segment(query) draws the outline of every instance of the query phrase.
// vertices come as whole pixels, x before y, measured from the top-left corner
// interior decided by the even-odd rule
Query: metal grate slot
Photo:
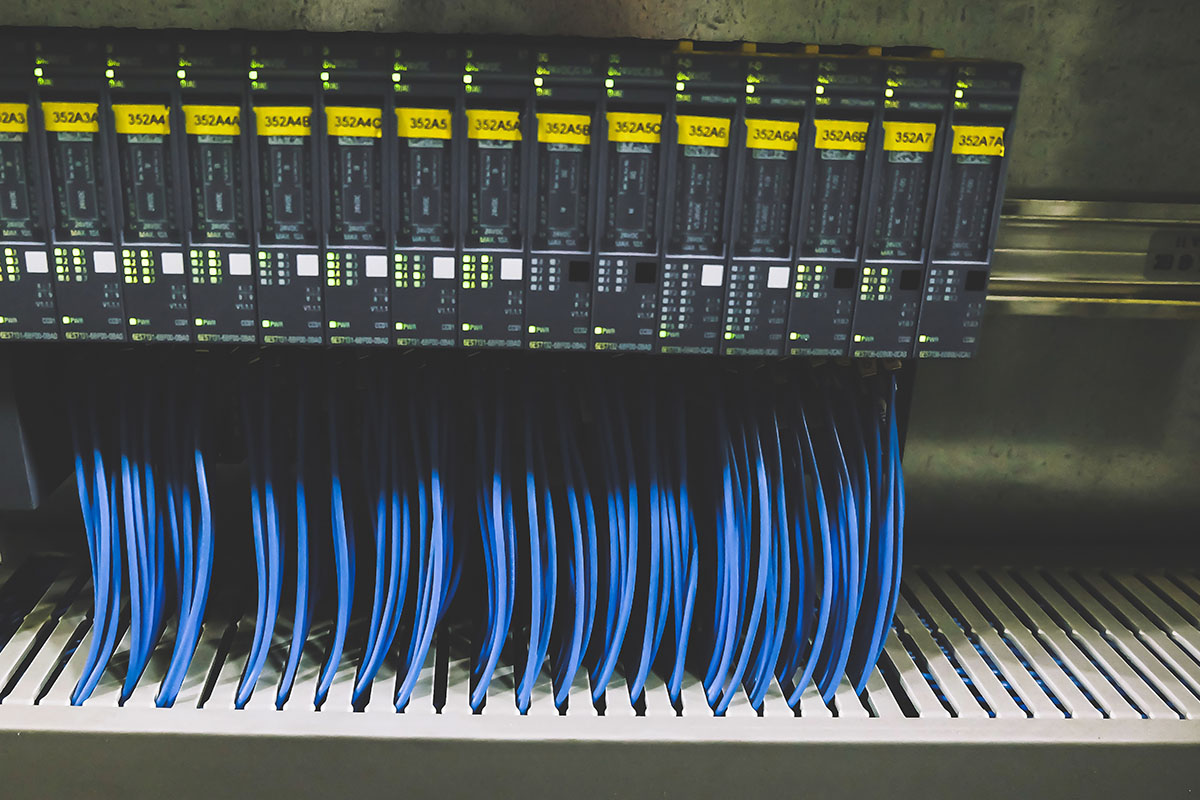
[[[929,567],[909,570],[894,627],[885,640],[884,655],[859,696],[844,678],[827,704],[813,684],[803,688],[796,709],[787,706],[785,688],[774,681],[759,710],[752,707],[743,686],[728,707],[726,718],[800,724],[805,720],[839,720],[838,725],[882,719],[1047,720],[1114,718],[1195,719],[1200,712],[1200,582],[1188,572]],[[8,691],[0,700],[5,707],[67,707],[91,645],[90,589],[74,565],[47,568],[41,585],[22,578],[19,597],[36,597],[0,654],[0,678]],[[253,640],[254,620],[216,592],[174,707],[204,708],[215,713],[232,710]],[[472,646],[461,630],[439,632],[417,676],[403,717],[449,715],[471,717]],[[629,700],[629,677],[618,667],[603,690],[603,716],[628,720],[714,716],[699,678],[686,674],[678,704],[671,703],[664,676],[651,673],[636,708]],[[333,640],[333,621],[321,618],[313,622],[283,714],[311,715],[321,672]],[[551,665],[548,659],[534,686],[529,717],[595,718],[600,713],[592,702],[590,677],[581,671],[570,688],[565,714],[555,707]],[[291,641],[291,620],[280,618],[258,683],[243,713],[274,712]],[[351,711],[355,677],[365,643],[365,620],[354,620],[347,633],[344,654],[321,710],[336,717]],[[518,718],[515,690],[523,663],[519,641],[512,640],[488,688],[484,717]],[[174,620],[169,619],[147,667],[125,706],[153,708],[174,648]],[[116,709],[123,690],[131,636],[122,629],[113,657],[86,706]],[[401,654],[393,651],[384,660],[361,710],[372,715],[394,714]]]

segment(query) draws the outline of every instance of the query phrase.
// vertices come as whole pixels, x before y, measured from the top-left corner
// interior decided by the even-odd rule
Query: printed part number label
[[[763,149],[793,151],[798,150],[799,122],[752,119],[746,119],[747,134],[746,147],[753,149]]]
[[[701,116],[679,115],[676,117],[677,133],[677,140],[680,145],[695,145],[713,147],[729,147],[730,120],[725,118]]]
[[[826,149],[852,151],[862,151],[866,150],[869,123],[858,121],[815,119],[814,123],[815,129],[815,147],[819,149]]]
[[[241,107],[226,105],[184,105],[185,130],[188,135],[213,135],[236,136],[241,134],[240,119]]]
[[[452,134],[451,112],[446,109],[414,108],[395,108],[398,136],[404,138],[439,139],[450,139]]]
[[[936,129],[936,123],[920,123],[884,121],[884,151],[923,152],[932,152],[934,148]]]

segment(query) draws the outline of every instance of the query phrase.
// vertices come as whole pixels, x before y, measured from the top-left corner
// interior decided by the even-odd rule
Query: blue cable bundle
[[[202,627],[202,621],[210,588],[214,553],[213,520],[202,434],[203,407],[198,394],[190,401],[179,388],[167,404],[166,499],[177,573],[178,619],[176,639],[167,671],[155,700],[157,707],[173,706],[192,660]],[[187,413],[181,415],[176,412],[181,405]],[[187,384],[182,379],[175,387]]]
[[[72,415],[72,433],[74,437],[76,482],[80,501],[91,564],[94,600],[90,643],[81,676],[71,696],[71,705],[82,705],[90,696],[107,666],[115,645],[120,622],[122,569],[120,527],[117,520],[116,478],[108,472],[97,421],[98,398],[93,390],[88,404],[76,403]]]
[[[708,375],[686,363],[535,361],[433,365],[403,355],[324,360],[279,355],[213,376],[184,361],[166,370],[128,359],[118,365],[128,389],[110,399],[100,392],[103,369],[87,369],[93,384],[70,404],[75,473],[93,582],[93,631],[72,703],[87,702],[125,635],[128,667],[121,679],[121,702],[136,689],[156,648],[171,654],[154,702],[163,708],[176,703],[205,625],[213,590],[214,558],[220,536],[218,505],[250,503],[244,560],[253,559],[256,582],[250,650],[232,701],[242,709],[268,674],[276,706],[325,703],[338,672],[353,668],[352,707],[387,701],[403,712],[430,671],[443,673],[451,650],[471,659],[469,708],[481,713],[500,668],[512,668],[514,710],[529,713],[544,675],[559,713],[566,713],[574,685],[587,677],[591,702],[602,712],[625,702],[645,714],[648,692],[662,692],[680,713],[688,672],[698,676],[712,714],[722,717],[736,702],[762,712],[770,691],[781,692],[793,709],[813,687],[827,704],[844,684],[862,694],[882,653],[898,599],[903,556],[904,491],[897,376],[833,366],[801,368],[784,364]],[[244,446],[249,491],[232,500],[209,485],[214,461]],[[313,697],[292,697],[315,630],[322,632]],[[238,383],[242,429],[220,422],[230,416],[229,399],[202,387]],[[396,675],[392,697],[375,698],[385,666]],[[237,476],[222,466],[219,486],[236,486]]]
[[[566,391],[560,388],[556,396],[555,417],[558,423],[560,464],[564,481],[568,515],[571,525],[573,549],[568,563],[566,587],[573,612],[570,637],[564,636],[556,659],[557,667],[554,678],[555,704],[560,711],[566,711],[571,683],[581,668],[589,645],[597,607],[598,579],[597,532],[596,514],[586,468],[582,458]]]
[[[282,589],[283,555],[279,505],[276,498],[277,468],[272,452],[272,392],[269,374],[258,387],[259,399],[248,395],[244,398],[244,415],[246,422],[248,459],[250,467],[251,518],[258,583],[255,625],[251,649],[235,699],[235,708],[243,708],[250,699],[267,658],[274,637]]]
[[[295,491],[296,567],[292,630],[287,660],[276,695],[276,709],[282,709],[289,700],[311,625],[312,610],[315,604],[316,592],[310,591],[311,559],[309,536],[309,513],[307,495],[307,466],[309,389],[303,378],[296,386],[295,463]]]

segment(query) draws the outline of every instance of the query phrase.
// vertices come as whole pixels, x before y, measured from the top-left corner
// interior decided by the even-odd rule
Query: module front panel
[[[53,341],[59,339],[59,323],[45,242],[44,210],[39,177],[40,159],[36,155],[29,102],[0,102],[0,339],[42,341]]]
[[[920,358],[964,358],[972,356],[977,348],[1008,163],[1006,145],[1012,126],[1021,76],[1020,68],[1012,64],[962,64],[956,69],[953,108],[950,116],[949,155],[939,188],[930,259],[925,283],[915,353]]]
[[[0,56],[0,280],[0,338],[476,348],[816,357],[965,357],[976,349],[1021,72],[1019,65],[946,59],[933,51],[803,45],[318,34],[92,33],[42,30],[3,34],[18,40]]]
[[[100,104],[96,102],[42,100],[42,104],[55,221],[51,254],[63,337],[70,340],[124,341],[126,334],[122,284],[115,247],[106,152],[106,138],[102,129]]]
[[[185,257],[181,242],[177,195],[178,189],[170,107],[165,103],[113,103],[112,109],[118,169],[112,178],[120,193],[120,257],[129,340],[133,341],[187,342],[191,337],[191,330]]]
[[[316,156],[312,125],[313,109],[310,105],[255,105],[253,109],[256,123],[255,149],[258,163],[258,246],[256,250],[260,339],[265,344],[321,344],[323,340],[323,300],[321,260],[316,222]]]
[[[185,128],[183,180],[189,182],[184,197],[190,208],[187,256],[190,281],[189,297],[195,338],[200,343],[254,343],[257,339],[256,292],[252,258],[249,199],[245,190],[247,178],[247,137],[242,105],[227,101],[217,104],[193,104],[185,101],[183,108]]]

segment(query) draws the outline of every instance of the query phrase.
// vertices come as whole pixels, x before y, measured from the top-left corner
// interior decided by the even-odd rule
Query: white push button
[[[300,277],[317,277],[319,274],[319,266],[320,258],[315,254],[298,254],[296,264],[296,274]]]
[[[184,271],[183,254],[176,252],[167,252],[162,254],[162,272],[166,275],[182,275]]]
[[[510,257],[500,258],[500,279],[504,281],[521,280],[523,276],[523,260],[520,258]]]
[[[433,265],[433,279],[438,280],[453,280],[455,276],[455,261],[454,257],[448,256],[437,256],[432,259]]]
[[[367,255],[365,259],[365,273],[367,278],[387,278],[387,256],[383,255]]]
[[[94,267],[94,271],[99,274],[115,274],[117,270],[116,263],[115,253],[110,251],[96,251],[93,259]]]
[[[701,281],[701,286],[721,286],[723,279],[723,264],[704,264],[702,268]]]
[[[40,251],[30,251],[25,254],[25,260],[26,272],[30,274],[44,274],[48,273],[48,264],[47,253]]]
[[[229,255],[229,273],[232,275],[243,276],[247,276],[251,274],[251,258],[249,253],[233,253]]]
[[[767,287],[771,289],[783,289],[788,287],[790,269],[786,266],[770,266],[768,272]]]

